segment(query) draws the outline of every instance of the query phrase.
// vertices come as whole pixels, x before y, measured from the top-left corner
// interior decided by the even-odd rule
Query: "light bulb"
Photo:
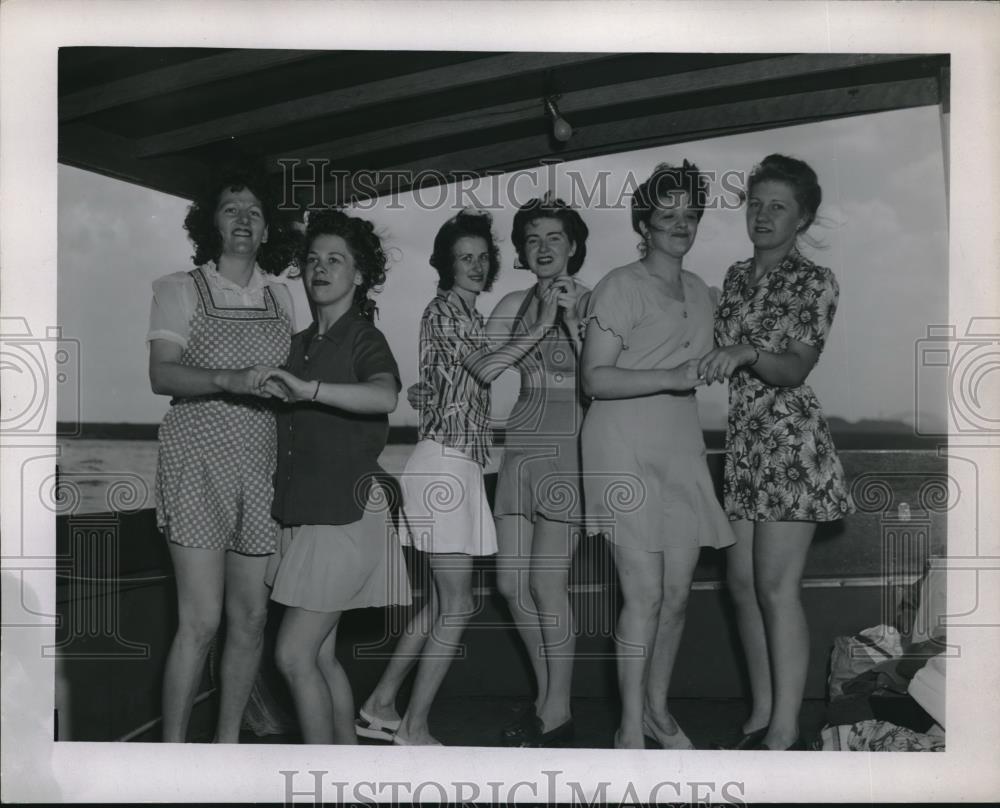
[[[569,141],[573,134],[572,126],[561,116],[556,116],[553,121],[553,134],[556,140],[563,142]]]
[[[572,127],[561,114],[556,104],[556,100],[559,96],[550,96],[543,99],[543,103],[546,111],[552,120],[552,133],[554,138],[561,142],[566,142],[572,137],[573,133]]]

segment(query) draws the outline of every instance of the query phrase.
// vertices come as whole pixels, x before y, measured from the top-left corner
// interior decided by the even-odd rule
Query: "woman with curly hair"
[[[524,717],[504,729],[500,738],[506,746],[553,746],[571,741],[573,734],[570,700],[575,636],[568,588],[571,563],[583,524],[579,436],[583,415],[577,379],[577,367],[582,344],[580,329],[590,290],[573,279],[585,260],[588,229],[578,212],[558,199],[547,197],[529,201],[515,213],[511,237],[520,263],[536,276],[534,286],[508,294],[496,305],[485,327],[490,344],[465,362],[483,383],[492,383],[506,368],[517,367],[521,378],[520,394],[506,422],[503,458],[499,473],[494,509],[498,538],[497,587],[506,599],[532,665],[536,683],[536,699]]]
[[[428,726],[430,708],[473,611],[472,558],[497,553],[496,535],[482,476],[492,442],[490,427],[490,387],[469,371],[464,361],[483,346],[485,337],[484,319],[475,306],[479,295],[491,288],[501,266],[490,214],[464,211],[447,221],[437,233],[430,262],[439,276],[437,294],[424,310],[420,330],[420,381],[430,392],[427,403],[420,408],[419,438],[402,474],[404,542],[428,555],[431,574],[430,593],[422,609],[412,618],[377,686],[359,710],[358,734],[404,745],[438,744]],[[406,713],[400,717],[395,704],[398,691],[415,663],[418,669]]]
[[[717,348],[700,360],[699,375],[706,383],[729,380],[729,411],[724,478],[724,500],[737,540],[727,554],[727,577],[751,678],[752,710],[732,748],[779,750],[801,748],[798,721],[808,664],[809,638],[800,592],[803,571],[817,522],[838,520],[853,510],[846,482],[818,401],[805,380],[819,358],[833,321],[840,291],[834,274],[801,255],[796,242],[814,221],[823,195],[815,172],[803,161],[774,153],[764,159],[749,176],[745,226],[754,248],[753,258],[735,263],[727,272],[714,323]]]
[[[292,338],[291,354],[285,368],[266,371],[267,384],[290,403],[278,416],[278,462],[272,515],[284,525],[280,545],[268,566],[266,580],[273,587],[271,597],[286,606],[276,643],[276,662],[290,686],[305,743],[356,743],[351,686],[335,655],[336,630],[343,611],[410,603],[410,591],[403,557],[385,507],[387,495],[377,489],[378,459],[387,442],[389,413],[396,407],[400,383],[397,365],[383,334],[372,324],[373,302],[368,294],[386,280],[386,255],[371,223],[336,210],[314,212],[309,218],[301,262],[304,286],[315,313],[315,322]]]
[[[243,168],[224,171],[190,207],[184,224],[195,246],[194,270],[167,275],[154,281],[149,334],[149,374],[153,392],[173,397],[160,429],[156,487],[157,524],[167,537],[177,585],[178,628],[168,653],[163,689],[163,741],[184,742],[197,687],[224,608],[226,619],[226,637],[221,660],[221,685],[216,742],[238,742],[242,717],[259,664],[267,603],[264,569],[276,547],[280,528],[270,515],[276,447],[275,416],[267,401],[265,367],[284,363],[289,350],[293,317],[292,301],[286,287],[275,278],[291,256],[289,234],[280,224],[263,178]]]
[[[694,748],[667,709],[668,689],[685,618],[688,595],[701,547],[725,547],[735,540],[714,492],[695,397],[698,360],[712,348],[713,297],[703,280],[683,268],[683,259],[693,245],[706,202],[708,180],[687,160],[680,168],[662,163],[636,191],[632,201],[632,228],[642,236],[641,259],[609,272],[592,291],[581,370],[584,392],[593,397],[582,431],[584,482],[589,530],[604,533],[612,545],[623,602],[616,633],[622,718],[613,743],[619,748],[643,748],[645,734],[667,749]]]

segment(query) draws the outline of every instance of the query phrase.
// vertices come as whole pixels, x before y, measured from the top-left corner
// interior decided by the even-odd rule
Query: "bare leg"
[[[525,646],[536,681],[535,711],[540,712],[548,694],[548,668],[544,654],[542,630],[539,625],[539,611],[529,587],[534,527],[530,521],[522,516],[507,515],[496,518],[498,547],[496,559],[497,586],[507,603],[516,628]]]
[[[700,547],[693,545],[682,547],[667,547],[662,554],[663,574],[663,596],[659,612],[655,644],[649,666],[646,687],[645,716],[646,724],[664,748],[692,748],[691,743],[670,715],[667,706],[668,690],[679,644],[684,628],[687,603],[694,571],[699,555]]]
[[[287,607],[279,630],[276,649],[276,663],[288,682],[292,692],[303,739],[307,744],[331,744],[335,742],[333,695],[318,661],[320,651],[327,639],[335,632],[340,613],[317,612],[295,607]]]
[[[178,628],[168,653],[162,694],[163,704],[163,742],[184,742],[194,698],[204,667],[209,648],[218,630],[223,602],[225,552],[187,547],[168,542],[174,569],[178,604]]]
[[[782,750],[793,744],[799,736],[798,722],[808,665],[809,637],[805,614],[801,601],[801,582],[809,548],[815,531],[815,523],[800,522],[757,523],[754,541],[754,558],[758,594],[766,630],[773,685],[773,705],[769,729],[763,742],[771,749]]]
[[[734,603],[737,625],[747,665],[751,691],[752,702],[751,713],[742,726],[744,734],[766,727],[770,722],[772,699],[772,690],[770,666],[765,628],[755,584],[754,565],[754,523],[748,520],[739,520],[731,523],[737,539],[736,543],[727,549],[727,585]]]
[[[423,649],[410,701],[396,736],[413,744],[438,744],[430,733],[428,725],[429,711],[440,685],[450,666],[474,607],[471,587],[472,557],[461,554],[431,554],[431,568],[439,604],[439,610]]]
[[[399,690],[407,676],[419,659],[433,624],[437,620],[438,610],[438,600],[433,584],[429,582],[427,599],[424,606],[413,616],[398,641],[388,664],[375,688],[361,707],[369,714],[384,720],[400,720],[400,715],[396,707],[396,700]]]
[[[259,668],[263,642],[263,633],[266,622],[269,591],[263,580],[268,560],[267,555],[244,555],[233,552],[226,552],[225,606],[227,631],[220,669],[220,707],[216,735],[216,742],[238,743],[244,711]]]
[[[548,687],[538,712],[543,731],[547,732],[569,721],[571,717],[570,701],[576,636],[568,589],[571,563],[580,536],[575,526],[548,520],[538,515],[534,531],[530,585],[531,594],[539,612],[537,619],[543,640]]]
[[[354,702],[350,682],[336,655],[336,644],[337,624],[327,635],[319,649],[317,661],[328,688],[333,708],[333,742],[337,744],[357,744],[357,739],[354,721]]]
[[[623,598],[623,604],[619,617],[616,634],[617,667],[622,710],[621,724],[615,738],[615,748],[644,748],[643,733],[643,710],[649,659],[653,650],[663,593],[663,563],[656,553],[614,545],[616,567]]]

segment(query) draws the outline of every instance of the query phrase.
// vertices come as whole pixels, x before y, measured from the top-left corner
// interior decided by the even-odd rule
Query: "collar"
[[[241,286],[231,281],[220,274],[215,261],[210,261],[202,265],[202,269],[210,284],[218,288],[244,294],[259,292],[268,284],[268,276],[259,265],[255,264],[253,272],[246,286]]]
[[[460,315],[470,320],[475,320],[480,314],[475,305],[469,306],[453,289],[445,290],[439,287],[437,291],[437,298],[451,307],[457,309]]]
[[[789,251],[781,261],[770,272],[766,273],[765,277],[779,270],[788,268],[794,269],[802,263],[805,259],[799,251],[797,247],[793,245]],[[753,255],[743,262],[739,262],[743,272],[749,276],[753,273],[755,263]]]
[[[364,318],[357,306],[353,304],[323,335],[318,334],[319,324],[315,319],[306,330],[304,335],[307,342],[316,339],[333,342],[342,338],[356,321]]]

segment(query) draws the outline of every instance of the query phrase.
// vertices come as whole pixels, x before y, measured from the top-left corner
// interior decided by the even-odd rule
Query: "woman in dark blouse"
[[[333,210],[314,213],[308,224],[302,266],[305,287],[317,319],[308,329],[295,335],[286,369],[270,369],[266,375],[272,392],[292,403],[278,418],[278,460],[272,516],[284,525],[281,543],[266,572],[273,599],[287,606],[277,639],[277,665],[289,682],[305,743],[356,743],[351,686],[335,655],[336,632],[341,613],[350,609],[410,603],[410,591],[403,557],[384,506],[386,499],[375,478],[381,471],[377,463],[388,436],[387,414],[395,409],[400,385],[397,366],[383,334],[371,323],[373,304],[367,293],[385,280],[386,256],[370,222]]]
[[[808,260],[797,248],[797,239],[814,221],[822,195],[815,172],[803,161],[771,154],[750,174],[745,224],[754,248],[753,258],[734,264],[727,273],[716,314],[715,335],[718,347],[702,359],[698,371],[707,383],[729,380],[729,418],[726,443],[724,499],[738,542],[728,549],[728,585],[736,606],[738,625],[750,673],[753,709],[734,748],[781,750],[800,747],[798,721],[808,662],[809,636],[800,596],[801,579],[817,522],[838,520],[853,510],[843,473],[817,398],[805,381],[821,353],[837,307],[839,289],[833,272]]]

